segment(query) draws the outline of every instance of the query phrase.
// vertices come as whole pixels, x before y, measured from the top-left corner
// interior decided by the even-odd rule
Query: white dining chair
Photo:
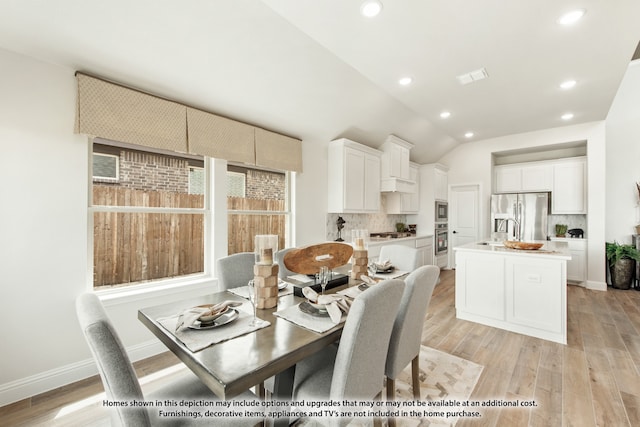
[[[137,401],[141,402],[145,400],[141,387],[126,351],[99,298],[93,293],[83,293],[76,299],[76,310],[79,323],[97,366],[108,401],[125,402]],[[211,425],[212,420],[208,418],[188,418],[158,417],[158,409],[173,410],[177,408],[150,408],[113,405],[109,409],[113,426],[146,427],[162,425],[174,426],[201,425]],[[190,371],[186,370],[183,375],[151,393],[145,401],[152,402],[163,401],[167,399],[195,401],[202,400],[210,401],[219,399]],[[260,418],[231,418],[225,419],[215,418],[215,424],[229,426],[256,426],[264,421]],[[236,399],[257,400],[256,396],[248,391],[240,395]],[[203,414],[209,407],[202,405],[198,407],[190,407],[191,411],[200,410]]]
[[[395,381],[404,368],[411,362],[412,368],[412,383],[414,400],[420,400],[419,359],[422,337],[422,332],[427,310],[431,297],[439,276],[440,270],[436,265],[421,266],[405,278],[405,288],[392,331],[387,356],[385,371],[386,379],[386,389],[387,401],[395,400]],[[389,426],[395,425],[395,419],[389,418]]]
[[[287,277],[295,275],[296,273],[288,269],[287,268],[284,262],[284,257],[286,253],[296,248],[286,248],[280,250],[276,252],[276,261],[279,266],[279,278],[285,280]]]
[[[382,392],[384,371],[390,335],[405,285],[403,280],[394,279],[383,281],[369,288],[354,299],[345,323],[339,345],[335,346],[331,345],[313,354],[296,365],[293,395],[296,401],[330,400],[339,402],[345,399],[353,400],[368,401],[378,398]],[[332,417],[323,421],[333,426],[344,425],[351,420]]]
[[[378,259],[382,262],[389,260],[394,267],[398,270],[410,272],[414,271],[420,265],[419,252],[416,248],[395,244],[390,245],[382,245]]]
[[[218,291],[223,291],[229,289],[247,285],[254,277],[255,254],[252,252],[242,252],[219,258],[216,262],[216,269],[215,273],[218,279]]]

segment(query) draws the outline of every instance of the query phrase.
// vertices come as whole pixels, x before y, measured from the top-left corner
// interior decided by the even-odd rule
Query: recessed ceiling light
[[[452,114],[448,111],[444,111],[440,113],[440,117],[444,119],[449,118],[451,115]]]
[[[583,9],[576,9],[578,10],[571,11],[562,15],[558,20],[558,23],[562,25],[571,25],[575,23],[583,17],[587,10]]]
[[[464,135],[466,138],[470,138],[474,136],[474,133],[472,132],[468,132]]]
[[[574,114],[572,113],[566,113],[561,116],[562,120],[563,120],[567,121],[572,119],[574,116]]]
[[[411,84],[413,80],[411,77],[403,77],[399,79],[398,83],[401,85],[406,86]]]
[[[362,3],[360,10],[362,15],[366,17],[375,17],[381,12],[382,8],[382,3],[377,0],[367,0]]]
[[[576,84],[577,82],[574,80],[569,80],[565,81],[560,84],[560,88],[564,89],[566,89],[564,90],[573,88]]]

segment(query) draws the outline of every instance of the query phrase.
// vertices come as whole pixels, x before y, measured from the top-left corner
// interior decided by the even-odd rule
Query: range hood
[[[410,168],[410,151],[414,145],[394,135],[389,135],[380,148],[383,152],[381,160],[381,192],[417,193],[417,188],[416,181],[411,177]]]

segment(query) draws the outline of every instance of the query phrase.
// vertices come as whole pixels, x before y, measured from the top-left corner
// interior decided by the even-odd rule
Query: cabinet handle
[[[458,232],[454,230],[454,231],[451,232],[454,234],[456,234]]]

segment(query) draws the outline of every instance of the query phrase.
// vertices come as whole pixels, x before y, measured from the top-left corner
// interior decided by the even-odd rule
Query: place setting
[[[293,286],[292,284],[288,282],[278,278],[278,297],[289,295],[294,293]],[[248,286],[239,286],[241,287],[231,288],[227,289],[227,291],[245,299],[249,299],[249,295],[250,291]]]
[[[319,280],[321,285],[322,293],[318,294],[313,288],[309,286],[302,288],[302,292],[306,300],[296,305],[291,306],[279,311],[275,312],[274,315],[282,318],[310,330],[321,333],[328,331],[346,320],[353,298],[338,293],[334,294],[325,295],[325,291],[328,279],[330,273],[328,269],[321,267],[318,274]]]
[[[252,315],[240,309],[244,303],[240,301],[227,300],[216,304],[205,304],[188,308],[176,315],[158,319],[159,323],[176,337],[192,352],[196,352],[210,346],[260,329],[269,326],[270,322],[258,318],[256,314],[256,301],[255,292],[249,292],[247,296],[251,303],[253,311]],[[253,298],[248,297],[253,294]],[[247,286],[252,289],[252,286]]]

